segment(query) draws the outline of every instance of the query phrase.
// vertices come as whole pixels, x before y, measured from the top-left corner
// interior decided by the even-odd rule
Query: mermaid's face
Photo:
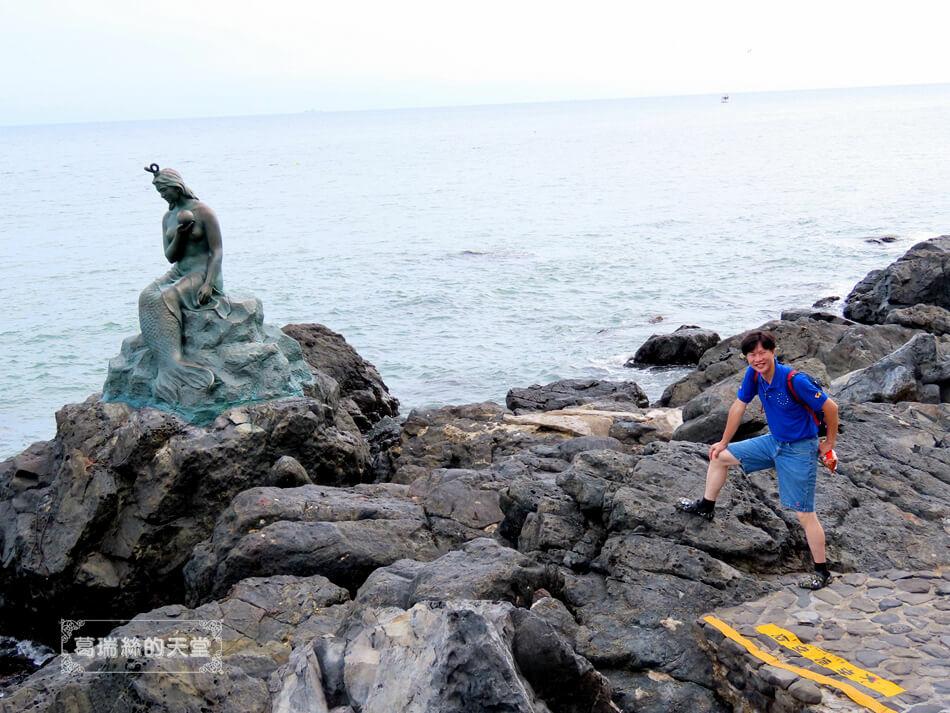
[[[170,204],[176,203],[180,197],[181,193],[180,189],[175,186],[160,184],[156,186],[156,188],[160,195]]]

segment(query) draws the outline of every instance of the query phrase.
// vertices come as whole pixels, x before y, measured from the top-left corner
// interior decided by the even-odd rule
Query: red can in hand
[[[824,455],[820,457],[821,462],[833,473],[837,467],[838,461],[837,455],[834,449],[829,449]]]

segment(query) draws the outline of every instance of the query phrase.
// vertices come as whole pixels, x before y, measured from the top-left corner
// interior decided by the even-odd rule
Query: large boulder
[[[833,522],[834,526],[826,527],[831,561],[839,563],[844,571],[870,571],[882,569],[923,570],[929,566],[950,564],[950,531],[947,519],[950,505],[950,404],[897,403],[844,403],[840,410],[841,419],[848,427],[835,446],[841,462],[833,475],[821,468],[817,497],[819,512],[826,523]],[[756,479],[775,493],[776,486],[765,473]]]
[[[705,389],[702,393],[688,401],[682,408],[682,424],[674,431],[672,439],[704,443],[715,443],[721,438],[725,426],[729,408],[734,402],[746,369],[742,370]],[[767,426],[764,410],[759,403],[754,402],[745,411],[733,440],[742,440],[762,433]],[[809,372],[820,371],[812,366]]]
[[[950,350],[941,355],[936,338],[930,334],[919,334],[906,344],[872,365],[849,373],[834,380],[830,386],[829,393],[838,402],[886,402],[913,401],[931,403],[950,400]]]
[[[697,364],[704,353],[720,341],[719,335],[711,330],[692,325],[683,325],[670,334],[656,334],[651,336],[624,365],[628,367],[686,365]]]
[[[448,549],[465,541],[485,536],[494,532],[504,516],[499,506],[499,492],[508,482],[496,468],[477,469],[436,469],[412,482],[408,491],[413,500],[420,503],[427,518],[429,526],[441,547]]]
[[[178,387],[176,400],[168,401],[168,395],[154,389],[158,372],[158,362],[140,333],[123,341],[119,355],[110,361],[102,398],[107,402],[125,402],[137,407],[152,406],[178,414],[195,423],[207,423],[224,411],[237,405],[303,394],[312,379],[299,344],[276,327],[263,323],[263,311],[259,299],[252,298],[241,301],[226,299],[220,304],[228,309],[182,310],[182,352],[186,360],[210,370],[215,376],[210,389],[183,384]]]
[[[523,411],[553,411],[586,404],[596,404],[609,409],[611,404],[614,410],[620,410],[624,404],[636,408],[646,408],[649,404],[649,398],[637,383],[630,381],[604,381],[592,379],[565,379],[542,385],[536,384],[526,388],[512,388],[506,396],[506,404],[508,408],[519,413]]]
[[[918,304],[912,307],[890,310],[884,322],[888,324],[899,324],[908,328],[924,330],[938,336],[950,334],[950,310],[933,305]]]
[[[624,449],[624,444],[611,437],[586,436],[567,438],[561,431],[548,431],[536,425],[520,425],[505,431],[497,431],[497,422],[468,420],[473,411],[462,408],[467,417],[445,422],[447,409],[432,413],[440,420],[417,432],[415,416],[406,423],[414,435],[403,432],[404,442],[398,440],[385,455],[405,464],[396,477],[410,479],[409,496],[422,505],[430,527],[441,548],[452,548],[463,542],[495,533],[504,529],[500,504],[505,490],[513,480],[522,477],[530,479],[564,470],[578,453],[591,448]]]
[[[409,497],[407,485],[379,484],[340,488],[311,485],[288,489],[261,487],[248,489],[238,495],[221,515],[209,540],[197,546],[184,572],[189,602],[197,603],[222,597],[231,585],[247,577],[283,574],[300,576],[321,575],[354,592],[372,571],[400,559],[430,560],[440,555],[421,506]]]
[[[331,398],[289,398],[231,409],[206,427],[190,424],[173,414],[151,408],[133,409],[126,403],[102,403],[94,396],[84,403],[68,405],[57,413],[57,437],[0,464],[0,539],[2,546],[0,621],[6,631],[50,640],[49,631],[22,631],[64,618],[115,618],[184,598],[181,570],[196,544],[210,535],[218,515],[239,492],[271,480],[272,467],[287,455],[293,458],[314,482],[339,485],[360,482],[368,467],[368,447],[353,423]]]
[[[846,299],[844,307],[844,315],[853,320],[868,324],[883,324],[892,311],[922,305],[932,305],[950,310],[950,235],[944,235],[916,244],[904,255],[885,269],[872,271],[853,289]]]
[[[397,416],[399,401],[391,395],[374,365],[364,359],[348,344],[343,336],[320,324],[290,324],[283,327],[283,332],[298,342],[303,350],[303,358],[314,371],[329,375],[339,384],[342,403],[362,432],[367,433],[374,423],[385,417]]]
[[[517,673],[511,653],[514,638],[513,607],[504,603],[470,602],[427,603],[418,604],[408,611],[396,610],[366,611],[363,617],[374,619],[346,646],[344,679],[351,703],[363,713],[389,713],[396,710],[423,713],[440,713],[444,711],[489,710],[502,712],[549,713],[548,709]]]

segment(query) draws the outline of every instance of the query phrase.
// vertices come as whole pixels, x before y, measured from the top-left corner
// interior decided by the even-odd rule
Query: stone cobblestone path
[[[950,713],[950,568],[926,572],[890,571],[871,574],[849,574],[837,576],[829,587],[814,592],[796,588],[797,577],[781,578],[785,588],[762,599],[713,613],[699,622],[706,646],[713,657],[722,694],[741,710],[781,713],[796,711],[893,711],[897,713]]]

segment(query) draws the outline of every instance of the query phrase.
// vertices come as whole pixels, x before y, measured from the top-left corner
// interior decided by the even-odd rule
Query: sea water
[[[414,407],[491,400],[503,402],[507,389],[571,377],[634,379],[655,399],[682,371],[627,370],[623,364],[650,335],[693,323],[729,336],[830,295],[844,296],[870,269],[883,268],[916,242],[950,229],[945,164],[950,142],[950,85],[737,95],[727,104],[708,96],[477,107],[0,128],[0,306],[0,458],[55,434],[54,411],[101,390],[109,362],[124,338],[138,332],[136,297],[144,286],[168,269],[161,248],[160,218],[166,208],[142,167],[152,162],[179,170],[190,188],[217,213],[224,233],[224,287],[235,296],[259,296],[268,323],[319,322],[339,332],[376,367],[405,412]]]

